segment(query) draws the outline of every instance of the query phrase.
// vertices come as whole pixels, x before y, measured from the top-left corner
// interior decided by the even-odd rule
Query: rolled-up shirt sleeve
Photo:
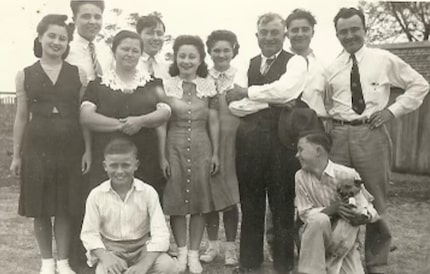
[[[277,81],[268,84],[248,87],[248,95],[249,99],[260,102],[265,103],[283,104],[296,99],[303,91],[305,87],[307,78],[307,62],[305,58],[299,55],[295,55],[288,61],[286,71]]]
[[[296,204],[298,212],[298,214],[301,220],[306,223],[307,219],[312,215],[320,212],[325,208],[323,207],[318,207],[313,204],[309,198],[308,194],[303,186],[303,177],[301,172],[297,172],[295,176],[295,182],[296,188],[295,186],[296,194]]]
[[[147,195],[148,203],[148,209],[150,224],[150,234],[151,236],[147,243],[147,252],[165,252],[169,249],[170,241],[170,236],[169,232],[161,206],[159,200],[158,196],[155,190],[151,189],[150,191],[150,195]]]

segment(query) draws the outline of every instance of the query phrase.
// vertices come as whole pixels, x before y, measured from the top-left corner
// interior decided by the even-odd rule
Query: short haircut
[[[289,28],[289,26],[293,20],[302,19],[304,19],[308,21],[308,22],[312,27],[312,29],[317,22],[313,14],[308,11],[301,9],[294,9],[291,14],[289,14],[285,21],[287,29]]]
[[[166,29],[165,25],[161,19],[161,18],[155,15],[149,15],[145,16],[140,16],[136,24],[136,29],[137,33],[141,34],[142,30],[146,28],[152,28],[158,26],[156,25],[161,25],[165,33]]]
[[[330,136],[330,135],[323,131],[319,130],[309,130],[311,131],[306,131],[302,132],[299,136],[299,140],[300,139],[304,138],[307,142],[318,145],[322,146],[328,154],[330,152],[332,145],[332,140]]]
[[[118,46],[123,40],[128,38],[138,40],[140,43],[140,48],[142,53],[143,49],[143,43],[142,39],[139,34],[138,34],[135,32],[127,30],[121,30],[123,31],[119,31],[114,37],[112,41],[112,52],[115,53]]]
[[[208,51],[209,55],[216,42],[221,41],[225,41],[229,42],[233,50],[233,57],[234,57],[238,54],[240,46],[238,42],[236,34],[231,31],[227,30],[214,30],[208,37],[206,43],[207,49],[207,53]]]
[[[334,22],[335,29],[337,30],[337,23],[340,18],[345,19],[351,18],[352,17],[356,15],[358,15],[362,22],[364,30],[366,30],[365,16],[361,9],[357,9],[352,7],[348,8],[341,8],[334,18],[333,22]]]
[[[175,76],[179,75],[179,69],[176,61],[179,48],[184,45],[191,45],[196,47],[198,52],[200,56],[201,63],[197,70],[197,74],[199,77],[206,78],[208,74],[208,70],[207,65],[205,62],[205,56],[206,56],[204,44],[202,40],[199,36],[187,35],[179,35],[175,40],[173,45],[173,49],[174,61],[169,68],[169,73],[171,76]]]
[[[87,4],[91,4],[96,6],[100,8],[102,12],[103,12],[105,8],[105,4],[103,0],[87,0],[89,1],[81,0],[71,0],[70,5],[73,15],[76,16],[78,12],[81,5]]]
[[[43,36],[51,25],[55,25],[57,26],[64,27],[67,33],[68,40],[68,44],[66,50],[62,56],[63,60],[68,56],[70,49],[69,44],[73,37],[74,26],[72,23],[68,25],[65,21],[68,19],[67,15],[53,14],[48,14],[42,18],[42,20],[38,23],[37,28],[38,37],[35,38],[33,48],[34,55],[39,58],[42,56],[43,49],[41,44],[39,40],[39,37]]]
[[[263,24],[264,25],[274,20],[280,20],[283,25],[285,26],[285,21],[282,16],[276,13],[274,13],[268,12],[270,13],[266,13],[260,16],[257,21],[257,27],[258,27]]]
[[[108,155],[127,154],[132,153],[136,158],[137,154],[137,147],[133,141],[129,138],[125,137],[118,137],[109,141],[104,150],[104,154],[105,158]]]

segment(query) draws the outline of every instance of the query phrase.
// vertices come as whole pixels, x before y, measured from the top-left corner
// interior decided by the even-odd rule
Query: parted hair
[[[63,53],[62,58],[64,59],[68,56],[70,49],[69,43],[71,42],[73,38],[74,24],[72,23],[66,24],[67,15],[55,14],[49,14],[44,16],[37,26],[37,30],[38,36],[34,39],[33,50],[35,56],[39,58],[42,56],[43,49],[38,37],[42,37],[48,29],[50,25],[56,25],[65,28],[67,33],[68,40],[68,44],[65,52]]]
[[[307,20],[312,27],[312,29],[317,22],[313,14],[310,12],[306,10],[300,9],[294,9],[291,14],[290,13],[286,19],[286,26],[288,30],[289,26],[293,20],[302,19],[303,19]]]
[[[366,28],[365,17],[363,12],[361,9],[353,8],[355,7],[352,7],[348,8],[341,8],[337,14],[335,16],[333,21],[334,23],[335,29],[337,29],[337,23],[340,18],[345,19],[347,19],[353,17],[354,15],[358,15],[362,22],[364,30],[366,30]]]
[[[137,147],[133,141],[129,138],[125,137],[119,137],[111,140],[106,146],[104,150],[104,156],[108,155],[121,154],[126,154],[131,153],[135,156],[137,156]]]
[[[150,15],[143,16],[139,17],[139,18],[136,24],[136,29],[137,33],[142,34],[140,33],[144,30],[142,29],[156,27],[158,24],[162,26],[164,31],[166,31],[166,28],[164,23],[161,19],[161,18],[155,15],[150,14]]]
[[[139,40],[141,52],[143,51],[143,42],[141,36],[135,32],[127,30],[121,30],[115,35],[112,41],[112,45],[111,48],[113,53],[115,53],[118,46],[123,40],[128,38],[133,39]]]
[[[178,52],[180,47],[184,45],[190,45],[195,46],[200,56],[201,63],[198,68],[196,73],[199,77],[206,78],[208,74],[208,68],[205,62],[205,56],[206,56],[204,44],[202,40],[199,36],[189,35],[179,35],[175,40],[173,47],[174,61],[169,68],[169,73],[171,76],[175,76],[179,75],[179,69],[176,61]]]
[[[272,21],[277,19],[281,21],[281,22],[285,27],[285,21],[282,16],[276,13],[268,12],[270,13],[266,13],[260,16],[257,21],[257,27],[263,24],[264,25]]]
[[[75,17],[79,10],[79,7],[84,4],[91,4],[96,6],[100,8],[102,12],[103,12],[105,8],[105,4],[103,0],[71,0],[70,2],[70,6],[73,14]]]
[[[302,132],[299,136],[299,140],[300,139],[304,138],[307,142],[318,145],[322,146],[328,154],[330,152],[332,145],[332,140],[329,134],[321,130],[309,130],[311,131],[306,131]]]
[[[234,57],[238,54],[240,46],[238,42],[238,40],[236,34],[231,31],[227,30],[215,30],[209,35],[206,42],[207,51],[210,55],[210,53],[216,42],[221,41],[225,41],[229,42],[233,50],[233,57]]]

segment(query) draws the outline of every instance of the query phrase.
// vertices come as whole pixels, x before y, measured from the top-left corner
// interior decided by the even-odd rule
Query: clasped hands
[[[115,255],[111,252],[109,251],[105,251],[101,257],[99,257],[100,262],[99,262],[102,266],[105,272],[105,273],[114,274],[139,274],[146,273],[147,271],[143,269],[143,265],[141,265],[137,264],[130,267],[128,267],[127,262],[121,258]]]
[[[356,207],[355,205],[347,203],[347,202],[341,200],[337,200],[323,210],[324,213],[330,216],[335,216],[337,215],[344,219],[349,221],[353,226],[357,226],[369,223],[371,219],[367,215],[355,212]]]
[[[133,135],[139,131],[143,126],[143,117],[141,116],[127,116],[129,117],[119,119],[117,120],[121,123],[120,126],[119,131],[123,132],[125,134],[129,135]]]
[[[226,96],[225,96],[227,104],[228,105],[233,101],[237,101],[242,99],[248,97],[248,90],[247,88],[243,88],[236,84],[234,84],[234,87],[226,91]]]

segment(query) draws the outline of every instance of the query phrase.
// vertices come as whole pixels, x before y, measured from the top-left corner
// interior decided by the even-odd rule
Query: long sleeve
[[[295,186],[296,194],[296,203],[298,212],[300,219],[304,222],[306,222],[309,217],[313,214],[321,212],[324,208],[325,207],[317,207],[311,200],[304,186],[304,184],[303,173],[300,171],[296,173],[295,178],[295,182],[296,188]]]
[[[263,103],[268,103],[283,104],[295,99],[302,93],[306,85],[307,73],[307,63],[305,58],[295,54],[288,62],[286,71],[280,78],[280,79],[272,83],[259,86],[254,86],[248,87],[248,95],[249,99]]]
[[[147,244],[147,252],[165,252],[168,250],[170,242],[170,236],[163,212],[160,205],[158,196],[155,190],[151,188],[150,195],[147,195],[148,201],[148,208],[150,227],[150,233],[151,237]]]
[[[388,79],[391,85],[397,87],[404,89],[404,93],[397,97],[395,102],[387,108],[397,117],[410,112],[418,108],[422,103],[424,98],[429,90],[429,85],[422,75],[421,75],[405,62],[398,57],[392,54],[388,54],[389,62],[386,71]]]

